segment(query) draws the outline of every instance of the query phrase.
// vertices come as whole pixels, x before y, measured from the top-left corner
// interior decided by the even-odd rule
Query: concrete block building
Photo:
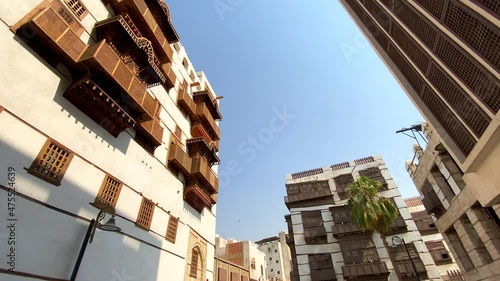
[[[171,280],[200,281],[213,280],[215,237],[216,204],[218,189],[217,169],[220,132],[217,120],[221,119],[218,100],[210,83],[203,72],[196,72],[179,40],[168,5],[161,0],[22,0],[0,3],[0,53],[3,62],[0,67],[0,217],[2,223],[9,221],[12,225],[11,230],[0,228],[0,280],[70,280],[117,280]],[[92,244],[87,244],[82,260],[78,256],[91,222],[105,206],[107,212],[115,212],[116,225],[122,229],[117,233],[103,231],[104,227],[96,229]],[[77,276],[73,276],[77,260],[81,261]]]
[[[454,160],[445,146],[441,145],[441,140],[437,132],[431,124],[423,124],[424,134],[428,142],[425,150],[418,145],[414,145],[415,157],[407,162],[407,169],[417,188],[423,196],[422,202],[427,212],[431,214],[436,221],[436,225],[450,249],[458,265],[466,280],[498,280],[500,276],[500,260],[498,254],[500,250],[500,205],[496,204],[492,206],[482,206],[474,192],[474,187],[469,185],[464,179],[464,174],[459,165]]]
[[[240,241],[233,239],[227,240],[219,236],[216,236],[215,249],[215,253],[216,257],[242,267],[249,271],[250,281],[268,281],[266,274],[266,254],[260,250],[257,245],[250,241]],[[228,281],[239,281],[239,277],[235,275],[234,278]]]
[[[284,201],[291,213],[285,217],[288,224],[289,237],[288,242],[292,255],[292,263],[291,280],[310,281],[353,280],[351,281],[372,280],[416,280],[416,275],[422,280],[441,280],[439,272],[397,187],[381,157],[373,156],[287,175],[286,182],[287,195]],[[349,197],[346,191],[349,184],[362,175],[379,181],[384,185],[381,195],[392,199],[399,213],[390,232],[385,237],[385,243],[378,233],[364,232],[358,224],[352,221],[350,210],[346,204]],[[394,236],[404,239],[416,270],[416,274],[405,248]]]
[[[285,231],[281,231],[278,236],[271,237],[260,240],[254,243],[258,244],[258,249],[265,253],[266,257],[265,257],[267,265],[266,269],[267,279],[270,281],[290,281],[291,261],[291,253],[286,241],[288,234],[285,233]]]

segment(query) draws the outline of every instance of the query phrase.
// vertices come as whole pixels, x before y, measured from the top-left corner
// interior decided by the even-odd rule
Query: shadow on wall
[[[27,173],[24,167],[29,167],[34,160],[0,138],[0,195],[0,221],[15,225],[11,228],[4,227],[0,228],[0,269],[7,270],[14,266],[14,271],[67,280],[71,275],[90,220],[96,216],[99,210],[88,203],[94,201],[96,194],[91,194],[85,190],[84,184],[72,181],[72,173],[87,173],[85,167],[69,168],[60,186],[55,186]],[[105,232],[97,229],[93,243],[89,244],[82,262],[77,280],[100,281],[129,281],[158,280],[160,271],[160,259],[161,247],[164,242],[164,238],[136,227],[133,221],[119,216],[119,210],[116,219],[116,224],[122,229],[122,233]],[[8,167],[15,168],[15,181],[16,191],[27,196],[9,196],[6,189],[8,180]],[[163,267],[179,266],[184,269],[185,263],[184,258],[165,253],[162,259]],[[10,197],[15,197],[15,201],[7,202]],[[95,172],[88,175],[89,179],[96,175]],[[13,251],[15,258],[9,256]],[[13,259],[14,263],[9,264]]]

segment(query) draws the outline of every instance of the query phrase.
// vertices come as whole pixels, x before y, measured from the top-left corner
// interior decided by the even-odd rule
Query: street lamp
[[[98,228],[104,231],[115,232],[120,232],[121,230],[116,224],[114,219],[115,213],[115,209],[112,205],[108,205],[100,210],[96,218],[91,220],[88,228],[83,242],[74,268],[71,276],[70,281],[75,281],[84,254],[86,250],[87,245],[93,242],[94,235],[97,227]],[[112,217],[104,224],[99,223],[105,218],[106,214],[106,210],[109,210]]]
[[[410,261],[415,274],[418,281],[420,281],[419,275],[418,275],[415,264],[414,263],[410,253],[403,238],[401,238],[398,236],[393,236],[392,239],[392,243],[395,245],[403,245],[408,255]]]

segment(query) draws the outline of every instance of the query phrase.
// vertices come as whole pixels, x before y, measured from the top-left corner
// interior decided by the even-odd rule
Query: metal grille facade
[[[424,107],[422,110],[429,121],[436,120],[438,124],[433,124],[440,132],[441,137],[452,147],[457,147],[454,153],[464,161],[490,124],[493,116],[500,110],[500,84],[497,79],[500,66],[500,29],[494,27],[493,22],[463,3],[449,0],[416,0],[412,2],[401,0],[339,0],[350,8],[357,22],[374,38],[373,43],[385,59],[392,63],[389,67],[399,69],[394,73],[408,83],[403,83],[417,104]],[[500,2],[485,0],[467,4],[474,5],[495,17],[498,11]]]

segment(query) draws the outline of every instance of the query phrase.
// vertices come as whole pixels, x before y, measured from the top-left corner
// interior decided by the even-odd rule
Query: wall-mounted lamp
[[[77,261],[74,268],[71,276],[70,281],[75,281],[84,254],[86,250],[87,245],[93,242],[93,239],[95,234],[96,228],[98,228],[104,231],[115,232],[120,232],[121,228],[116,225],[114,215],[115,217],[115,209],[112,205],[108,205],[101,209],[96,218],[91,220],[88,228],[78,256]],[[105,224],[99,223],[105,218],[106,214],[106,210],[109,210],[112,216]]]

